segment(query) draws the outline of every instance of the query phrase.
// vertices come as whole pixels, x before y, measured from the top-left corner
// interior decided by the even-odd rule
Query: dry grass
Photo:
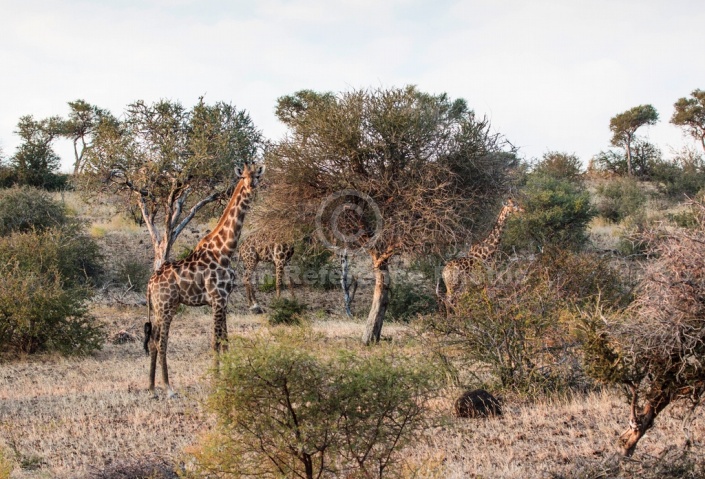
[[[74,478],[173,478],[180,468],[184,450],[193,446],[213,422],[201,405],[209,390],[205,374],[211,366],[210,339],[212,323],[208,308],[189,308],[177,316],[170,333],[169,362],[172,381],[180,397],[168,401],[163,394],[155,400],[146,392],[148,363],[140,342],[146,311],[144,306],[131,306],[144,298],[135,293],[122,305],[115,305],[109,294],[93,305],[93,313],[105,322],[111,336],[123,330],[137,340],[120,344],[106,343],[103,350],[91,357],[68,359],[53,355],[22,358],[0,364],[0,459],[9,458],[15,464],[11,479]],[[529,404],[513,398],[505,398],[503,417],[488,419],[459,419],[448,416],[458,391],[450,391],[434,404],[441,424],[429,432],[428,441],[408,450],[405,477],[428,478],[558,478],[639,477],[655,463],[667,461],[684,442],[682,419],[686,411],[680,407],[667,409],[641,442],[632,462],[620,464],[614,455],[616,438],[627,427],[628,407],[623,398],[613,391],[567,400]],[[361,318],[351,321],[336,314],[340,309],[340,292],[319,292],[297,287],[296,296],[312,306],[313,328],[325,334],[325,340],[342,346],[358,347],[364,326]],[[107,225],[101,243],[113,262],[126,255],[150,265],[152,248],[144,231],[124,231],[123,224],[110,224],[116,213],[108,208],[87,207],[68,193],[67,200],[80,215],[93,216],[96,225]],[[266,317],[249,315],[241,286],[232,297],[233,309],[228,321],[230,334],[247,334],[264,326]],[[691,426],[691,450],[699,457],[705,456],[705,419],[697,415]],[[209,226],[205,225],[194,232],[187,229],[175,252],[183,245],[192,247]],[[367,283],[359,292],[354,305],[362,315],[373,288]],[[385,324],[382,337],[403,339],[406,326],[397,324]],[[593,224],[605,237],[607,249],[614,243],[615,233],[610,225]],[[400,341],[410,354],[423,354],[418,345]],[[260,299],[266,306],[272,296],[259,292]],[[668,477],[698,477],[682,474]]]
[[[206,308],[191,308],[177,316],[170,337],[170,371],[180,396],[177,400],[151,399],[145,390],[148,362],[139,340],[122,344],[106,344],[103,350],[91,358],[69,359],[56,356],[31,357],[0,365],[0,433],[6,450],[11,452],[17,463],[12,479],[90,477],[94,478],[167,477],[179,468],[180,454],[213,424],[204,411],[200,401],[206,397],[208,385],[204,375],[213,361],[208,347],[212,321]],[[454,398],[454,391],[436,403],[436,409],[445,416],[444,424],[431,432],[428,443],[409,450],[409,471],[416,471],[418,477],[500,477],[504,478],[561,477],[585,467],[596,469],[612,460],[614,442],[628,419],[627,405],[615,393],[604,393],[563,401],[527,404],[507,399],[503,418],[480,420],[448,418]],[[659,455],[670,446],[682,444],[681,418],[684,410],[676,408],[663,414],[638,448],[636,459]],[[125,330],[139,339],[144,317],[144,307],[112,307],[96,305],[93,311],[106,322],[111,332]],[[313,328],[325,334],[326,340],[343,345],[359,341],[363,328],[362,322],[330,318],[314,322]],[[230,334],[247,334],[265,324],[265,316],[229,315]],[[705,422],[697,417],[691,429],[696,450],[701,451],[705,435]],[[385,325],[384,336],[403,339],[404,325]]]

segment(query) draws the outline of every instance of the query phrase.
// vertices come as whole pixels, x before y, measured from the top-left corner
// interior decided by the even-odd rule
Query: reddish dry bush
[[[588,323],[588,341],[584,344],[589,373],[605,381],[626,385],[631,392],[631,409],[630,428],[619,438],[623,454],[631,455],[640,439],[652,426],[657,415],[672,402],[687,398],[697,405],[705,388],[705,366],[701,360],[705,355],[705,240],[705,229],[702,224],[697,231],[678,230],[674,232],[652,231],[645,234],[647,243],[651,245],[651,260],[645,267],[644,275],[634,301],[625,311],[605,317],[600,311]],[[701,211],[705,211],[705,203],[693,203]]]

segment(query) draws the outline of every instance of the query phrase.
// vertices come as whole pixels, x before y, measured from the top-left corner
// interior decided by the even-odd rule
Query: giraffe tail
[[[144,325],[144,332],[145,336],[144,341],[144,348],[147,355],[149,354],[149,341],[151,337],[152,330],[151,317],[151,298],[149,292],[147,294],[147,311],[148,321]]]

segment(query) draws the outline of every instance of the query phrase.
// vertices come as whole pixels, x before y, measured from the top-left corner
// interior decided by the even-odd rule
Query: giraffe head
[[[522,213],[525,211],[523,207],[518,204],[512,197],[509,197],[505,203],[504,206],[508,213]]]
[[[246,163],[242,166],[236,166],[235,171],[236,177],[242,180],[244,188],[248,190],[254,189],[258,184],[260,178],[264,172],[266,166],[262,165],[257,166],[253,164],[251,165]]]

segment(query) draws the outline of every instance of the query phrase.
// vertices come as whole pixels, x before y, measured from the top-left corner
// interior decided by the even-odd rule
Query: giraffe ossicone
[[[167,353],[169,328],[179,305],[196,306],[210,305],[213,311],[214,327],[211,345],[217,354],[227,349],[227,333],[226,310],[229,296],[235,285],[235,273],[231,266],[231,258],[236,248],[246,213],[249,208],[254,191],[264,170],[264,166],[246,165],[236,168],[235,173],[239,179],[231,197],[216,227],[199,242],[189,256],[182,260],[164,262],[150,278],[147,289],[148,320],[145,326],[144,348],[150,357],[149,390],[155,396],[155,378],[157,361],[159,357],[162,373],[162,378],[170,398],[175,395],[169,381],[167,362]],[[150,309],[154,310],[154,325],[151,320]]]

